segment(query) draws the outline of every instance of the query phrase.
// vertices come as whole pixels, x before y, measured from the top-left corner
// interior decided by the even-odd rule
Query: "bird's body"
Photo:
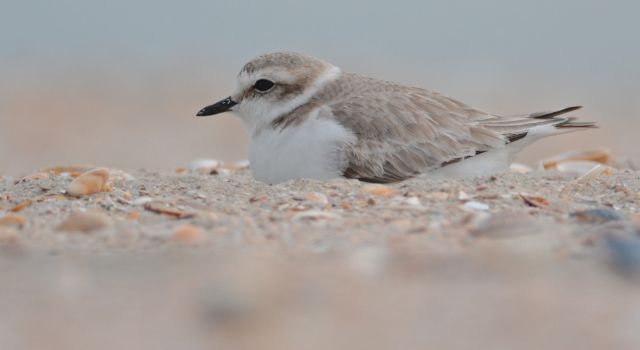
[[[198,115],[214,114],[231,108],[244,120],[251,138],[249,159],[252,173],[257,180],[275,183],[297,178],[329,179],[343,177],[372,182],[396,182],[420,175],[447,177],[489,174],[506,169],[516,153],[529,144],[543,137],[594,126],[593,123],[577,123],[574,118],[561,116],[580,107],[571,107],[556,111],[504,117],[484,112],[442,95],[431,91],[344,72],[332,65],[314,58],[294,53],[275,53],[258,57],[247,64],[239,74],[237,91],[228,99],[204,109]],[[222,105],[225,101],[232,106]]]

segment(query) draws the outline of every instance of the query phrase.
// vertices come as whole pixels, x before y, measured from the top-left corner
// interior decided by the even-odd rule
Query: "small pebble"
[[[464,207],[468,209],[482,211],[486,211],[490,209],[489,205],[486,204],[481,202],[475,201],[469,201],[464,204]]]
[[[411,196],[409,197],[405,197],[404,202],[404,203],[409,205],[412,206],[420,206],[421,204],[421,202],[419,198],[415,196]]]
[[[200,229],[196,226],[187,224],[179,227],[174,231],[173,235],[173,239],[185,243],[195,243],[200,242],[204,239],[204,235]]]
[[[624,275],[631,277],[640,277],[640,238],[636,236],[628,237],[621,237],[613,235],[607,237],[606,242],[610,252],[615,268]]]
[[[99,230],[108,228],[112,226],[113,222],[111,218],[99,212],[83,212],[79,211],[71,214],[56,228],[57,231],[80,232],[88,233]]]
[[[127,217],[128,220],[138,220],[140,216],[140,212],[136,211],[132,211],[128,213],[126,217]]]
[[[307,200],[318,204],[325,205],[329,204],[328,198],[323,194],[318,192],[310,192],[305,195],[305,199],[307,199]]]

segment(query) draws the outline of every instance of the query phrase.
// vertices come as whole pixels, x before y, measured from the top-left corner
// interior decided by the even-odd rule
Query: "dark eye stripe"
[[[254,86],[255,86],[255,89],[261,92],[265,92],[269,90],[274,86],[274,82],[271,81],[266,79],[261,79],[257,80]]]

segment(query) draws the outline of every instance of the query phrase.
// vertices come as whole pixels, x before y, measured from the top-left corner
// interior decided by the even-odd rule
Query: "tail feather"
[[[594,122],[589,122],[577,121],[576,117],[559,116],[581,108],[581,106],[573,106],[554,111],[539,112],[522,115],[503,117],[496,116],[480,121],[481,125],[489,129],[504,135],[508,144],[521,140],[532,133],[536,135],[536,138],[586,129],[598,127]]]
[[[595,122],[587,122],[575,121],[578,119],[575,117],[569,117],[565,122],[561,123],[555,125],[556,128],[598,128],[598,127]]]
[[[556,116],[568,113],[582,108],[582,106],[574,106],[570,107],[564,108],[560,110],[543,112],[538,112],[532,113],[528,115],[528,118],[539,119],[550,119]]]

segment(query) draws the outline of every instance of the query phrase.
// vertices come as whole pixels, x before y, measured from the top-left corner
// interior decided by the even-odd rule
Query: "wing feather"
[[[571,107],[563,110],[508,117],[502,117],[489,114],[437,93],[414,87],[410,87],[344,72],[342,77],[328,86],[318,97],[338,122],[355,134],[357,141],[345,145],[342,150],[346,165],[344,177],[383,183],[400,181],[453,162],[467,158],[494,148],[503,147],[508,143],[524,137],[529,129],[543,125],[567,123],[571,119],[556,116],[578,108]]]

